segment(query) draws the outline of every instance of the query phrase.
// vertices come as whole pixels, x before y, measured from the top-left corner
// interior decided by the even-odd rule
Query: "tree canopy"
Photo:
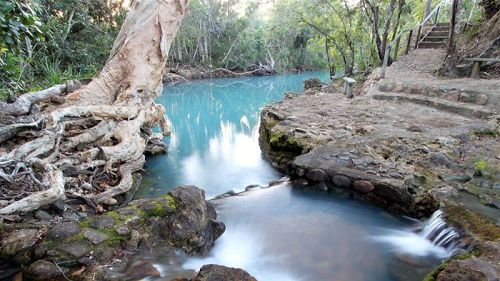
[[[191,64],[214,68],[222,67],[232,70],[244,70],[251,64],[273,61],[279,71],[313,69],[330,69],[331,74],[342,73],[349,74],[370,69],[382,63],[386,46],[392,41],[401,30],[417,25],[437,0],[362,0],[358,1],[340,0],[277,0],[270,4],[262,4],[255,0],[248,1],[236,0],[191,0],[189,6],[190,14],[183,20],[179,35],[173,44],[168,64]],[[115,37],[124,19],[128,7],[124,0],[39,0],[35,1],[4,0],[0,12],[0,96],[4,98],[22,92],[40,89],[71,78],[91,77],[104,65]],[[487,14],[498,7],[486,0],[481,2]],[[461,0],[464,9],[473,5],[473,0]]]

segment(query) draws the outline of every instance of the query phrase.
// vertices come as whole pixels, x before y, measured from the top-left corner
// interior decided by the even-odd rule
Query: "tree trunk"
[[[430,0],[427,0],[424,8],[424,12],[423,16],[422,21],[426,19],[429,15],[431,13],[432,7],[432,2],[434,1]]]
[[[388,39],[389,31],[393,15],[394,10],[395,8],[396,0],[391,0],[390,4],[389,5],[385,21],[383,28],[382,37],[382,42],[380,50],[381,49],[382,50],[381,57],[383,58],[385,54],[386,47],[388,44]]]
[[[151,128],[159,124],[164,134],[168,134],[163,106],[154,103],[154,99],[162,93],[162,78],[170,47],[174,40],[182,19],[187,12],[188,0],[136,0],[132,5],[125,21],[116,39],[108,60],[102,70],[88,85],[66,96],[64,107],[52,107],[43,112],[43,117],[46,121],[46,127],[39,133],[39,137],[0,155],[0,163],[26,163],[45,167],[45,172],[40,177],[44,178],[45,193],[37,192],[21,199],[11,200],[10,205],[0,209],[0,214],[4,214],[36,208],[65,196],[60,187],[64,186],[66,192],[76,192],[98,204],[113,204],[117,202],[113,197],[128,191],[132,185],[132,174],[143,167],[144,155],[148,144],[163,138],[151,132]],[[3,111],[16,115],[29,109],[31,103],[38,101],[38,96],[50,95],[52,90],[37,96],[19,97],[20,101],[6,106],[13,105]],[[107,175],[108,183],[96,182],[96,175]],[[83,191],[82,185],[91,185],[91,191]],[[14,168],[9,176],[18,174],[19,168]],[[9,181],[4,185],[0,181],[0,189],[7,188]],[[64,90],[62,86],[57,86],[55,91]]]

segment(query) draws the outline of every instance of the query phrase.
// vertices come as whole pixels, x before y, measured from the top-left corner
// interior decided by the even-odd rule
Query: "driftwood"
[[[65,197],[65,193],[74,198],[84,198],[88,205],[96,205],[96,209],[102,209],[99,204],[114,204],[118,201],[112,197],[128,192],[133,183],[133,174],[143,167],[145,152],[158,153],[166,149],[161,136],[151,133],[152,127],[159,126],[165,135],[169,133],[163,106],[154,103],[154,99],[162,92],[162,78],[169,49],[187,9],[187,0],[145,0],[133,2],[127,17],[115,42],[108,61],[98,76],[81,88],[79,83],[74,81],[52,87],[46,90],[22,95],[13,103],[0,102],[0,140],[0,194],[8,204],[0,209],[0,214],[31,211]],[[61,104],[59,97],[68,92],[62,105],[50,106],[38,112],[36,103],[53,100]],[[6,147],[4,140],[8,140],[12,143],[23,143],[14,147]],[[30,190],[28,186],[39,186],[38,190]],[[31,133],[29,139],[20,134]]]

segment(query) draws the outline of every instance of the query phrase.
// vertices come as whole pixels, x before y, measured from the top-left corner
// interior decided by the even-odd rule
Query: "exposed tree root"
[[[19,116],[27,114],[30,110],[32,104],[38,102],[43,101],[49,99],[54,96],[59,95],[67,91],[73,91],[81,87],[81,83],[77,80],[73,80],[66,83],[67,84],[62,84],[56,85],[44,90],[25,94],[18,98],[12,103],[0,102],[0,111],[2,115]]]
[[[64,186],[63,173],[52,165],[39,159],[33,159],[27,164],[36,166],[37,165],[42,167],[44,176],[43,183],[38,182],[30,169],[27,173],[35,184],[41,185],[51,188],[31,194],[0,209],[0,215],[16,212],[26,212],[35,210],[42,206],[53,202],[64,197]],[[17,173],[13,173],[12,177],[16,177]]]
[[[0,209],[0,214],[31,211],[65,197],[65,192],[69,197],[81,199],[96,210],[102,210],[99,204],[117,204],[115,197],[130,190],[133,184],[133,174],[141,169],[145,161],[144,152],[157,153],[166,151],[166,145],[162,142],[163,136],[169,134],[164,107],[153,102],[161,92],[162,78],[169,49],[187,8],[187,0],[144,0],[134,2],[117,38],[109,59],[100,74],[87,85],[80,89],[81,84],[72,80],[66,84],[54,86],[46,90],[22,95],[13,103],[0,103],[0,139],[19,144],[12,148],[0,147],[0,174],[0,194],[9,204]],[[59,98],[52,98],[77,89],[65,97],[65,104],[52,106],[40,112],[34,103],[45,101],[61,103]],[[22,129],[33,134],[29,139],[24,139],[20,133]],[[164,134],[150,133],[154,126],[159,126]],[[16,168],[17,163],[24,163],[25,167]],[[30,186],[39,186],[38,190],[29,190]]]

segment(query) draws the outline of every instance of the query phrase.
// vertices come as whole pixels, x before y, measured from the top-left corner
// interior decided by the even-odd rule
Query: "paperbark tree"
[[[42,130],[29,132],[33,137],[23,144],[0,150],[0,189],[1,203],[0,214],[33,210],[68,195],[84,198],[90,204],[116,204],[115,196],[127,192],[133,184],[132,174],[142,168],[145,160],[144,152],[148,150],[156,151],[161,150],[162,135],[150,132],[154,126],[160,125],[164,134],[168,134],[163,107],[153,101],[162,92],[162,78],[169,50],[188,7],[188,0],[137,0],[132,3],[126,19],[116,39],[109,58],[101,72],[88,84],[66,96],[64,105],[48,107],[38,115],[34,126],[41,126]],[[4,135],[4,139],[19,138],[20,117],[32,116],[36,110],[36,102],[45,101],[67,90],[68,85],[59,85],[55,88],[22,96],[14,103],[0,103],[0,120],[10,119],[3,128],[10,128],[9,135]],[[20,184],[20,178],[32,182],[24,185]]]

